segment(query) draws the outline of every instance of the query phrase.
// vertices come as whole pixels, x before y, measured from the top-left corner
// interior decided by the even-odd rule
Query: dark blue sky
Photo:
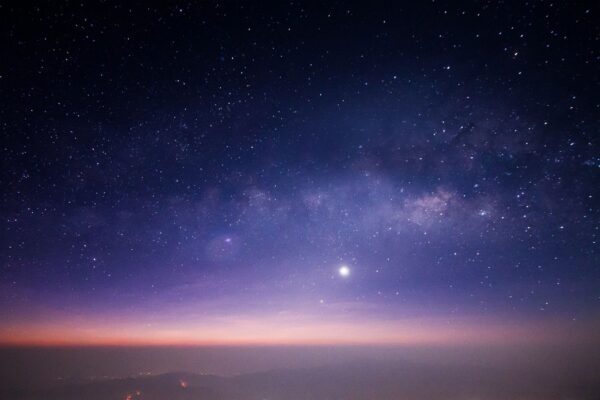
[[[122,342],[125,329],[139,342],[387,342],[469,340],[478,335],[492,340],[506,330],[523,337],[517,326],[551,326],[558,331],[597,326],[599,308],[598,207],[599,39],[598,11],[591,3],[451,2],[405,3],[185,3],[166,7],[144,2],[125,4],[4,5],[0,10],[4,60],[0,66],[2,153],[2,233],[0,261],[0,339],[5,342]],[[346,265],[348,277],[338,273]]]

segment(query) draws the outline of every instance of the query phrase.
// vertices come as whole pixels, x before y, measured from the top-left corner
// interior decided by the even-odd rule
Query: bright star
[[[348,266],[344,265],[342,265],[339,269],[338,271],[340,276],[344,277],[348,277],[350,273],[350,270]]]

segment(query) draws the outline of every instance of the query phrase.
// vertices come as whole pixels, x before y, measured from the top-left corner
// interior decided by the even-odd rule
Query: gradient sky
[[[3,55],[0,71],[1,187],[0,344],[383,344],[588,341],[598,333],[600,305],[599,213],[599,13],[588,3],[432,2],[377,4],[277,2],[208,2],[162,7],[143,2],[127,4],[4,5],[0,8]]]

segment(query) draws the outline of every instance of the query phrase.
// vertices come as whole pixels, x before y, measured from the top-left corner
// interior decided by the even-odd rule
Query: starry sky
[[[159,5],[146,2],[3,4],[0,8],[3,60],[0,64],[1,193],[0,308],[0,344],[352,344],[491,343],[592,340],[600,325],[599,191],[599,97],[600,23],[593,2],[234,2],[208,2]]]

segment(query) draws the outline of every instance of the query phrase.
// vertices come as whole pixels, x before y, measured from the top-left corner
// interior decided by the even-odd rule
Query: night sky
[[[0,121],[1,137],[0,344],[369,344],[566,342],[591,340],[600,325],[599,199],[600,23],[593,2],[329,2],[204,2],[155,6],[148,2],[1,4]]]

